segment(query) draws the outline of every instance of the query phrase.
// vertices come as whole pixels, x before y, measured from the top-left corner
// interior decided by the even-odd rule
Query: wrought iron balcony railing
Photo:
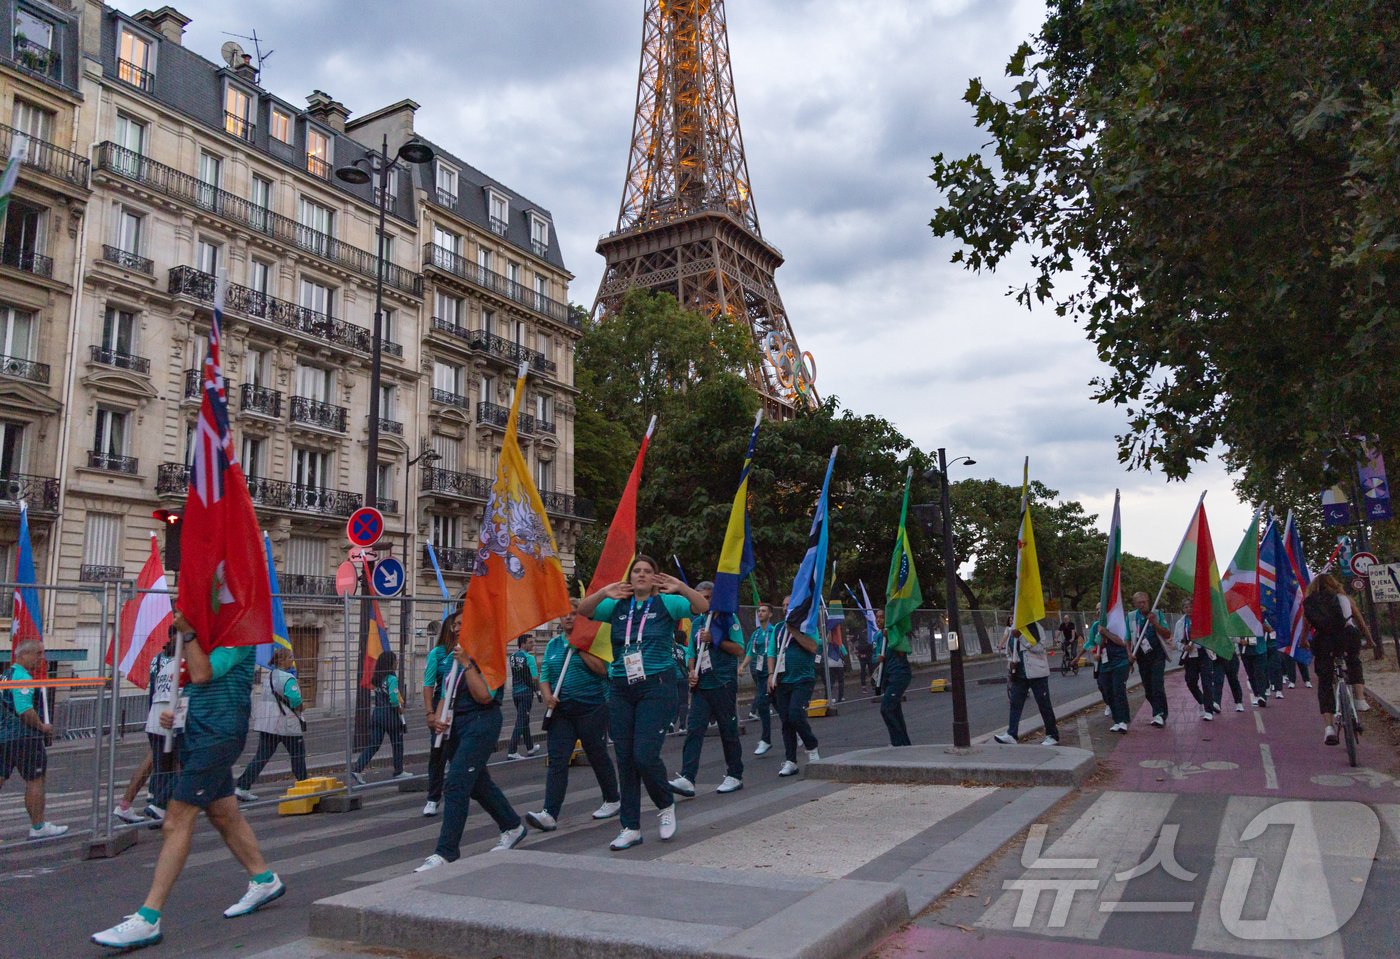
[[[312,155],[308,155],[306,159],[306,168],[309,173],[322,179],[329,179],[330,175],[330,165],[328,161],[322,158]]]
[[[346,429],[348,413],[346,408],[335,405],[308,397],[293,395],[290,402],[290,418],[293,423],[308,425],[343,433]]]
[[[420,489],[424,492],[431,492],[484,501],[489,499],[492,482],[489,478],[474,473],[454,471],[432,467],[424,467],[420,469]]]
[[[455,407],[465,410],[469,409],[469,400],[467,396],[433,387],[430,391],[430,401],[442,405]]]
[[[225,309],[338,346],[368,353],[371,347],[371,335],[369,330],[281,299],[275,298],[240,285],[231,284],[226,288]],[[187,266],[172,268],[169,274],[169,292],[174,295],[184,295],[212,305],[214,293],[215,277]]]
[[[150,370],[150,362],[148,358],[134,355],[92,344],[90,348],[90,355],[92,362],[149,375]]]
[[[0,246],[0,265],[12,268],[46,278],[52,278],[53,270],[53,263],[52,259],[33,250],[26,249],[17,245],[11,244]]]
[[[119,79],[148,93],[153,91],[155,76],[153,72],[144,69],[129,61],[119,59],[117,74]]]
[[[547,257],[549,246],[547,242],[532,238],[531,243],[531,248],[535,255],[541,258]]]
[[[30,510],[46,512],[56,512],[58,508],[60,484],[57,478],[12,472],[7,474],[0,473],[0,506],[12,506],[16,508],[20,502],[25,502]]]
[[[284,594],[325,597],[337,597],[336,586],[336,577],[330,576],[288,573],[279,575],[279,585]]]
[[[397,499],[382,497],[377,498],[377,508],[383,513],[397,515],[399,511],[399,505]]]
[[[184,383],[183,398],[187,400],[198,400],[202,398],[203,371],[201,367],[184,371]],[[224,390],[226,398],[230,393],[232,385],[228,378],[224,376]]]
[[[380,417],[378,421],[380,432],[399,436],[403,436],[403,424],[396,420]]]
[[[562,493],[541,491],[540,494],[542,503],[548,512],[583,519],[593,519],[595,514],[593,504],[589,500]]]
[[[114,581],[118,581],[124,578],[125,572],[123,566],[117,566],[81,564],[79,574],[79,582],[96,583]]]
[[[445,572],[470,572],[474,569],[475,559],[475,550],[466,548],[454,547],[435,546],[433,550],[440,568]],[[429,562],[426,543],[424,549],[424,562]]]
[[[449,192],[438,187],[435,192],[436,194],[436,201],[439,205],[455,209],[458,199],[457,195]]]
[[[535,419],[535,429],[537,433],[552,435],[556,435],[556,425],[554,421]]]
[[[0,355],[0,375],[10,376],[42,384],[50,383],[50,365],[24,358]]]
[[[510,408],[496,404],[478,402],[475,422],[504,429],[508,426]],[[532,415],[521,413],[519,417],[518,428],[520,433],[531,434],[535,432],[535,420]]]
[[[163,195],[213,211],[223,217],[357,273],[372,280],[377,277],[377,258],[374,253],[348,244],[226,191],[218,189],[194,177],[110,142],[104,142],[96,148],[98,169],[140,184]],[[393,264],[385,264],[385,284],[408,293],[421,296],[422,276]]]
[[[156,490],[159,495],[183,495],[188,491],[190,478],[190,467],[182,463],[173,463],[167,462],[158,466]]]
[[[473,334],[475,348],[504,359],[516,367],[521,362],[528,361],[532,371],[553,374],[557,371],[557,363],[546,358],[541,352],[528,348],[495,334],[478,331]]]
[[[576,328],[580,325],[571,315],[566,304],[536,294],[505,276],[480,266],[441,246],[430,242],[424,246],[424,267],[434,267],[466,280],[474,285],[525,306],[557,322]]]
[[[328,516],[347,517],[360,506],[362,498],[359,494],[250,476],[247,480],[253,504],[272,508],[315,513]]]
[[[90,161],[87,157],[65,150],[45,141],[26,135],[29,140],[22,161],[23,165],[38,169],[81,187],[87,187]],[[23,132],[7,125],[0,124],[0,155],[9,156],[15,133]]]
[[[134,457],[110,454],[95,450],[91,450],[88,454],[88,468],[134,475],[138,472],[138,459]]]
[[[154,267],[154,261],[112,245],[103,244],[103,259],[114,264],[149,275],[153,275]]]
[[[463,326],[451,320],[433,316],[430,321],[432,330],[443,332],[454,338],[461,340],[465,344],[473,348],[479,348],[482,341],[480,333]]]
[[[498,235],[503,237],[507,235],[509,228],[508,222],[493,216],[489,218],[489,225],[491,230]]]
[[[253,142],[256,128],[254,124],[247,118],[231,112],[225,111],[224,122],[226,132],[247,142]]]
[[[16,63],[26,69],[61,82],[62,78],[60,54],[49,47],[33,41],[17,33],[14,38],[14,59]]]
[[[242,411],[254,413],[276,418],[281,416],[283,395],[278,391],[266,387],[249,384],[243,384],[240,389],[240,403]]]

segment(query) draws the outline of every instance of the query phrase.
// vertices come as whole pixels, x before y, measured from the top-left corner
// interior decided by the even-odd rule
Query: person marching
[[[370,739],[352,767],[352,777],[357,784],[364,785],[363,771],[376,754],[386,734],[390,740],[395,780],[413,777],[404,770],[404,749],[403,738],[404,724],[398,678],[396,672],[396,655],[391,651],[385,651],[376,664],[371,693]]]
[[[539,689],[539,669],[535,658],[533,636],[523,635],[517,638],[517,649],[511,653],[508,662],[512,685],[512,697],[516,712],[515,722],[507,750],[507,758],[513,760],[523,759],[526,755],[533,756],[539,751],[539,745],[534,742],[530,726],[530,714],[533,702]],[[520,753],[517,748],[522,737],[526,748],[526,754]]]
[[[1112,699],[1111,690],[1103,669],[1105,640],[1100,635],[1102,603],[1094,607],[1094,619],[1089,625],[1087,636],[1082,653],[1089,658],[1096,686],[1099,690],[1104,706],[1104,717],[1112,717]]]
[[[708,619],[697,617],[692,620],[690,641],[687,648],[687,671],[692,693],[680,774],[669,782],[672,792],[687,798],[693,798],[706,731],[712,718],[716,722],[726,764],[726,776],[716,789],[717,793],[731,793],[743,788],[743,765],[737,715],[737,683],[738,661],[744,650],[744,638],[737,618],[730,622],[729,636],[714,645]],[[697,591],[708,603],[713,599],[714,582],[706,581],[697,585]]]
[[[683,731],[688,718],[689,692],[688,672],[686,659],[689,640],[688,623],[677,622],[671,649],[673,665],[673,676],[676,694],[675,705],[667,730],[668,734]]]
[[[1047,644],[1013,626],[1010,618],[997,652],[1006,654],[1009,667],[1009,719],[1007,731],[993,737],[998,743],[1013,745],[1019,742],[1019,723],[1028,692],[1034,696],[1046,733],[1041,745],[1054,746],[1059,745],[1059,735],[1048,687],[1050,671]]]
[[[1216,654],[1206,647],[1193,641],[1190,637],[1192,600],[1188,598],[1183,603],[1181,616],[1173,628],[1173,640],[1181,644],[1181,663],[1187,688],[1201,707],[1201,720],[1212,721],[1219,709],[1224,676],[1218,665]]]
[[[21,686],[0,689],[0,789],[13,771],[18,771],[25,784],[25,807],[30,819],[29,839],[51,838],[65,834],[70,827],[45,821],[47,749],[54,727],[42,719],[35,705],[36,696],[43,697],[43,691]],[[43,642],[37,639],[24,639],[15,646],[13,663],[3,676],[8,681],[20,683],[32,679],[39,670],[43,654]]]
[[[872,638],[872,647],[876,655],[875,669],[880,670],[882,689],[880,713],[889,733],[891,746],[907,746],[912,745],[902,707],[903,696],[912,679],[912,672],[907,658],[911,649],[907,634],[885,634],[885,610],[877,609],[874,613],[877,629]]]
[[[151,749],[141,766],[132,775],[122,799],[114,810],[114,814],[124,822],[133,823],[163,819],[174,783],[175,765],[179,747],[178,738],[170,754],[164,751],[165,736],[159,720],[160,714],[170,708],[174,686],[174,660],[173,655],[176,630],[171,626],[168,631],[169,638],[164,648],[152,658],[148,680],[148,714],[145,728]],[[135,813],[130,807],[149,775],[149,800],[143,813]]]
[[[749,717],[758,719],[761,725],[761,737],[754,751],[755,756],[762,756],[771,750],[771,716],[768,683],[767,648],[775,628],[771,624],[771,607],[767,604],[760,604],[756,611],[757,625],[746,644],[744,658],[739,667],[740,672],[748,668],[754,685],[754,698]]]
[[[1245,672],[1250,688],[1252,705],[1261,708],[1268,706],[1267,647],[1264,636],[1240,637],[1238,652],[1244,662]]]
[[[580,743],[597,780],[604,802],[591,816],[597,821],[618,815],[621,806],[617,775],[607,748],[608,715],[607,698],[607,662],[592,653],[570,647],[568,637],[576,621],[578,600],[571,600],[572,611],[560,620],[561,632],[547,643],[540,681],[544,705],[548,711],[546,735],[548,760],[546,775],[545,803],[543,811],[526,813],[525,820],[534,828],[546,832],[555,830],[568,786],[570,760],[576,742]]]
[[[256,680],[251,726],[260,735],[256,756],[245,768],[236,784],[235,795],[239,801],[253,801],[257,798],[250,789],[279,745],[284,747],[289,755],[294,778],[297,782],[307,778],[307,770],[304,737],[305,723],[301,716],[303,701],[296,676],[289,671],[293,664],[293,652],[284,646],[275,646],[270,669],[257,671],[262,675]]]
[[[437,643],[426,657],[423,682],[423,702],[428,720],[437,715],[444,693],[445,681],[451,669],[453,650],[460,628],[460,611],[455,610],[441,622]],[[437,815],[442,798],[445,768],[447,759],[446,748],[447,737],[434,734],[430,721],[427,726],[430,737],[427,798],[422,815],[426,817]]]
[[[659,812],[661,840],[673,838],[677,827],[675,801],[660,754],[667,724],[675,712],[675,667],[671,652],[679,621],[709,611],[707,599],[674,577],[659,573],[656,561],[640,553],[632,564],[628,582],[612,583],[582,600],[577,614],[611,624],[614,658],[609,668],[609,724],[617,761],[621,800],[621,830],[609,848],[619,852],[643,842],[640,824],[640,793],[643,783]]]
[[[1164,676],[1171,643],[1171,632],[1165,616],[1160,610],[1154,612],[1150,608],[1150,599],[1147,593],[1139,591],[1133,595],[1134,609],[1127,614],[1128,635],[1133,643],[1132,651],[1141,672],[1144,692],[1153,712],[1152,726],[1164,727],[1168,714],[1168,702],[1165,690]]]
[[[768,671],[768,687],[780,719],[785,758],[778,774],[782,778],[797,774],[797,743],[800,737],[809,761],[819,760],[818,741],[812,730],[807,711],[815,684],[815,659],[819,646],[815,639],[791,629],[785,619],[772,634],[767,655]],[[791,601],[791,596],[784,597],[785,612]]]
[[[1127,734],[1131,718],[1127,694],[1127,682],[1130,666],[1127,639],[1115,634],[1105,624],[1100,624],[1097,631],[1098,647],[1102,650],[1100,654],[1099,677],[1100,690],[1108,705],[1113,721],[1109,731]]]

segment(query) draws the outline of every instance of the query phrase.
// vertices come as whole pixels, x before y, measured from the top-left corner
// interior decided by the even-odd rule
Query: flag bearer
[[[815,639],[793,630],[784,621],[774,633],[770,641],[768,654],[769,690],[773,696],[781,723],[785,758],[778,775],[784,777],[795,775],[799,770],[796,762],[798,738],[803,742],[809,762],[819,759],[818,740],[812,730],[807,712],[815,683],[815,659],[819,644]],[[792,600],[789,595],[784,600],[785,611]]]
[[[760,756],[771,750],[771,718],[767,663],[768,647],[775,629],[771,623],[771,607],[767,604],[761,604],[756,608],[757,626],[749,638],[744,659],[740,666],[740,672],[747,667],[753,681],[755,693],[750,715],[759,720],[761,727],[761,736],[753,755]]]
[[[251,722],[252,728],[259,733],[259,747],[254,758],[245,768],[236,785],[235,794],[240,801],[253,801],[258,797],[249,791],[279,745],[286,748],[295,780],[300,781],[307,778],[307,770],[304,737],[305,723],[301,715],[303,702],[296,676],[290,671],[293,665],[293,655],[290,649],[280,645],[275,647],[269,669],[259,671]]]
[[[912,672],[908,662],[910,646],[907,636],[902,634],[887,637],[885,631],[885,611],[881,609],[874,612],[877,629],[871,639],[872,647],[876,654],[876,668],[881,674],[882,692],[880,712],[889,734],[891,747],[912,745],[902,708],[903,696],[911,682]]]
[[[681,774],[670,781],[671,790],[682,796],[693,797],[705,735],[712,718],[716,722],[726,764],[726,776],[715,791],[728,794],[743,788],[743,766],[737,716],[737,685],[738,661],[744,650],[744,638],[736,617],[731,621],[729,635],[715,644],[706,618],[698,617],[693,620],[687,652],[688,681],[693,691],[684,744]],[[708,604],[712,600],[714,582],[704,581],[696,587]]]
[[[431,721],[437,716],[445,691],[446,680],[450,672],[454,647],[460,630],[460,612],[455,611],[442,620],[437,644],[426,657],[423,682],[423,698],[431,744],[428,763],[428,792],[422,816],[429,817],[438,813],[442,797],[446,759],[446,737],[439,738],[432,730]]]

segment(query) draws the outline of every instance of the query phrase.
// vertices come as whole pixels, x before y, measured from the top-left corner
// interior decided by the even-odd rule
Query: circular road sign
[[[1366,577],[1372,567],[1379,563],[1379,559],[1375,554],[1368,552],[1356,552],[1351,559],[1351,569],[1354,575],[1361,577]]]
[[[372,579],[375,592],[381,596],[390,597],[398,595],[404,587],[406,578],[404,566],[401,561],[393,557],[386,557],[378,562],[373,568]]]
[[[343,597],[355,593],[358,581],[358,576],[354,565],[347,560],[338,566],[336,577],[336,588],[337,594]]]
[[[361,507],[352,513],[347,523],[347,538],[352,545],[362,547],[372,547],[381,537],[384,531],[384,520],[380,511],[372,507]]]
[[[1366,580],[1361,578],[1357,578],[1352,581],[1352,590],[1359,593],[1364,590],[1366,586]]]

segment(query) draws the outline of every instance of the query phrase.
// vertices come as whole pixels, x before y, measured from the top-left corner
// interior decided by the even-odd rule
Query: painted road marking
[[[1262,716],[1262,712],[1257,711],[1253,714],[1258,733],[1265,736],[1266,732],[1264,722]]]
[[[1266,789],[1279,790],[1279,785],[1277,771],[1271,755],[1271,747],[1267,744],[1260,744],[1260,750],[1265,780]]]

